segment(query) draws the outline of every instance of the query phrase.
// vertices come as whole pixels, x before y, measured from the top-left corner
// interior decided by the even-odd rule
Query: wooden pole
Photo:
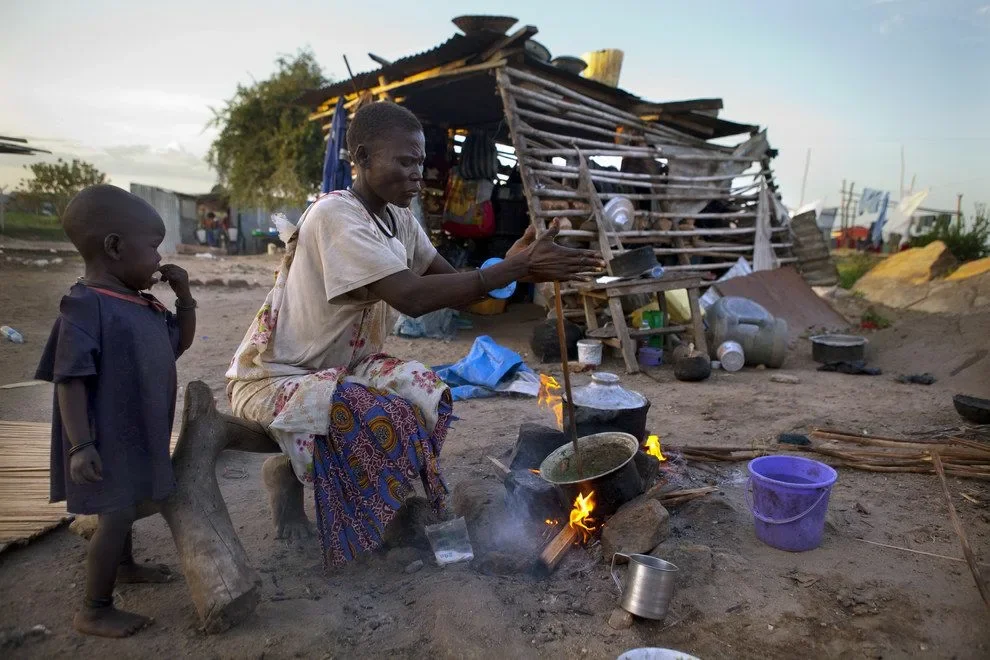
[[[899,199],[903,199],[905,195],[904,183],[905,173],[905,155],[903,143],[900,148],[900,176]]]
[[[840,206],[839,210],[840,214],[840,231],[844,231],[846,228],[846,180],[843,178],[840,196]]]
[[[979,566],[960,521],[956,513],[948,486],[940,457],[938,452],[933,452],[932,457],[934,468],[939,477],[942,490],[947,502],[950,520],[962,546],[964,556],[973,576],[980,594],[986,606],[990,609],[990,589],[983,578]]]
[[[847,229],[851,228],[853,224],[852,208],[855,182],[850,182],[848,193],[848,197],[846,203]]]
[[[560,281],[554,281],[554,292],[557,330],[561,359],[565,392],[565,408],[569,421],[569,431],[577,467],[578,477],[583,476],[582,461],[579,449],[573,398],[570,380],[570,371],[568,367],[569,358],[566,338]]]
[[[961,230],[962,226],[962,207],[961,205],[963,196],[962,192],[957,195],[957,208],[956,212],[957,220],[957,229]]]
[[[811,150],[809,147],[806,153],[806,159],[802,181],[800,197],[799,206],[803,206],[805,197],[806,185],[810,166],[811,154]]]

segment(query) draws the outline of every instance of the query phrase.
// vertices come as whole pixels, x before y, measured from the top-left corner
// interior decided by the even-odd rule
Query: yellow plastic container
[[[582,54],[581,59],[587,63],[587,68],[581,73],[582,77],[588,78],[612,87],[618,86],[624,55],[623,51],[619,49],[603,49]]]
[[[471,305],[468,309],[470,313],[478,315],[497,315],[503,313],[507,306],[507,300],[503,299],[497,299],[489,297],[482,301],[477,302]]]

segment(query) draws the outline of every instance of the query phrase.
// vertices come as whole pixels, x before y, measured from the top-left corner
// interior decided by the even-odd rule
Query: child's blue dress
[[[69,513],[94,514],[116,511],[146,500],[161,500],[171,495],[175,486],[169,448],[176,397],[176,360],[180,353],[180,334],[176,317],[151,295],[130,295],[77,283],[61,301],[60,310],[37,371],[37,379],[58,383],[82,377],[86,387],[90,425],[102,463],[102,482],[78,485],[71,480],[69,469],[70,442],[64,432],[56,393],[53,409],[50,481],[50,501],[66,500]]]

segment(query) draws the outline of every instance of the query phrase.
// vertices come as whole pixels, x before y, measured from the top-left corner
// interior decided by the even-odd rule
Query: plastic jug
[[[780,368],[785,361],[788,347],[788,327],[785,319],[777,319],[760,305],[746,298],[729,296],[719,299],[709,307],[705,317],[708,328],[708,342],[712,359],[719,359],[717,355],[718,347],[728,341],[736,342],[742,347],[746,365],[754,366],[762,364],[772,368]]]

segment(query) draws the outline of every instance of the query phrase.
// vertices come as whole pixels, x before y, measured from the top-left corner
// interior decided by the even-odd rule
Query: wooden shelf
[[[690,330],[689,326],[677,325],[679,326],[667,326],[659,328],[629,330],[629,334],[630,338],[638,338],[669,334],[678,334]],[[597,339],[617,338],[617,333],[614,327],[606,327],[593,330],[587,333],[587,337]]]

